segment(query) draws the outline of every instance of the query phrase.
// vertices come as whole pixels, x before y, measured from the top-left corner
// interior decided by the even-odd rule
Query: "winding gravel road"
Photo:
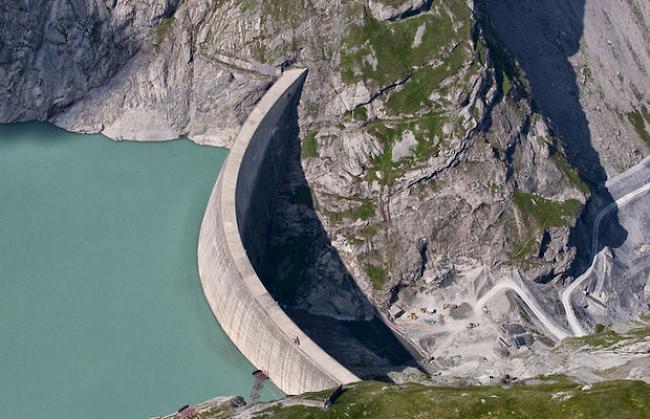
[[[555,321],[539,303],[529,290],[510,279],[502,280],[478,300],[477,307],[483,307],[487,301],[500,292],[506,290],[514,291],[523,300],[544,326],[558,341],[571,336],[585,336],[587,333],[577,318],[571,299],[574,292],[592,273],[599,260],[602,259],[602,263],[607,263],[598,251],[599,245],[600,226],[604,218],[616,208],[620,208],[637,198],[650,191],[650,181],[646,175],[639,178],[647,180],[643,185],[619,198],[600,211],[596,216],[592,233],[592,254],[594,258],[588,270],[570,284],[561,294],[561,299],[571,331],[569,332]],[[643,170],[650,173],[650,157],[647,157],[633,168],[611,179],[606,183],[607,187],[620,183],[626,183],[628,178]]]
[[[585,336],[587,333],[578,320],[573,306],[571,302],[571,298],[574,291],[591,275],[601,255],[596,253],[599,249],[599,240],[600,226],[605,216],[612,212],[614,209],[622,207],[636,198],[646,193],[650,190],[650,183],[646,183],[645,185],[625,195],[609,205],[599,212],[595,220],[592,236],[592,255],[595,255],[592,263],[588,270],[570,284],[562,293],[561,298],[567,317],[570,326],[575,336]],[[602,263],[606,263],[605,258]]]
[[[500,292],[509,290],[515,292],[526,304],[547,329],[556,339],[561,340],[571,335],[550,316],[546,312],[537,301],[535,297],[526,288],[519,285],[510,279],[506,279],[501,281],[497,284],[488,292],[479,299],[477,303],[477,307],[483,307],[487,301]]]

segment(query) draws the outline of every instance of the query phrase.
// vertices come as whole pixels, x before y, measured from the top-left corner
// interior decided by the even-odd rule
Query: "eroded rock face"
[[[517,57],[528,74],[536,98],[542,110],[554,124],[558,135],[573,139],[566,152],[582,155],[579,160],[592,167],[592,177],[612,176],[632,166],[648,153],[650,137],[644,140],[629,118],[634,114],[642,113],[642,107],[648,107],[647,88],[650,84],[650,30],[650,4],[641,1],[606,2],[581,0],[569,3],[553,0],[538,1],[534,6],[516,1],[486,0],[487,10],[498,34]]]
[[[3,2],[0,20],[0,71],[2,75],[0,94],[0,121],[9,122],[33,120],[48,120],[70,130],[101,132],[115,139],[159,140],[188,135],[198,141],[223,145],[231,142],[249,111],[271,83],[269,78],[243,76],[202,57],[195,39],[196,28],[210,23],[207,18],[213,2],[207,1],[194,2],[190,8],[177,0],[117,1],[86,0],[82,1],[57,0],[25,4],[21,2]]]
[[[287,167],[287,187],[276,206],[275,232],[268,246],[277,259],[268,269],[278,281],[295,285],[284,303],[290,308],[332,318],[366,320],[396,302],[419,301],[419,296],[437,293],[462,294],[469,285],[454,289],[465,277],[459,273],[480,269],[492,275],[519,270],[529,282],[558,283],[571,274],[578,244],[573,227],[593,184],[638,162],[648,151],[650,116],[644,90],[648,85],[650,8],[644,2],[562,2],[546,0],[532,6],[525,2],[488,0],[371,0],[367,3],[332,0],[245,2],[238,0],[56,0],[29,2],[0,2],[0,122],[47,120],[71,130],[101,132],[115,139],[169,139],[184,135],[198,142],[229,146],[248,114],[282,66],[294,64],[310,68],[300,107],[302,153],[296,151]],[[542,285],[540,293],[556,298]]]
[[[0,103],[0,112],[3,121],[24,120],[35,118],[44,119],[82,98],[87,92],[102,85],[116,73],[136,52],[143,35],[164,12],[165,5],[136,2],[105,5],[101,2],[67,1],[38,1],[34,2],[3,2],[0,17],[0,26],[2,33],[1,52],[3,93]]]
[[[430,7],[432,2],[431,0],[368,0],[368,6],[375,19],[381,20],[396,20],[424,11]]]

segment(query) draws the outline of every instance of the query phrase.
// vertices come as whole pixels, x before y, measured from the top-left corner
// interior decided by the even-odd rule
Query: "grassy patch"
[[[431,112],[421,117],[396,121],[375,121],[367,127],[367,131],[381,142],[383,146],[383,152],[372,161],[372,166],[368,171],[371,180],[377,179],[383,184],[392,185],[396,179],[416,162],[425,160],[438,154],[443,135],[442,127],[445,122],[445,117],[442,113]],[[393,161],[392,154],[394,144],[401,140],[402,136],[408,130],[414,134],[416,144],[412,150],[412,155],[407,158],[403,158],[398,161]]]
[[[515,193],[515,203],[517,207],[521,212],[528,222],[534,222],[540,229],[544,230],[550,227],[560,227],[566,225],[572,218],[576,216],[582,207],[582,203],[574,199],[570,199],[563,202],[552,201],[535,194],[534,194],[519,191]]]
[[[309,41],[299,29],[304,22],[311,18],[321,18],[319,14],[314,15],[312,7],[296,7],[294,3],[286,0],[240,0],[231,3],[238,4],[242,15],[252,16],[259,15],[260,32],[245,45],[257,62],[268,63],[278,57],[290,53],[294,53],[306,45]],[[224,0],[218,0],[218,7],[223,7]],[[280,36],[288,32],[289,36]],[[259,31],[253,30],[253,33]]]
[[[175,16],[173,15],[163,19],[162,20],[155,30],[155,39],[154,44],[157,48],[161,45],[167,36],[171,27],[175,21]]]
[[[197,419],[226,419],[230,418],[234,416],[236,412],[236,407],[242,406],[246,403],[244,397],[238,396],[233,400],[211,408],[203,411],[198,414]],[[171,416],[172,419],[181,419],[181,415],[177,413]]]
[[[594,333],[590,335],[581,337],[573,337],[566,340],[566,344],[573,347],[588,346],[596,348],[605,348],[610,347],[624,341],[627,343],[631,343],[640,341],[650,337],[650,327],[646,326],[634,328],[625,333],[616,333],[609,325],[596,324],[594,327]]]
[[[587,345],[596,348],[602,348],[611,346],[619,342],[624,339],[624,336],[618,334],[612,330],[607,329],[600,332],[592,334],[587,336],[570,338],[567,342],[569,344],[573,344],[578,346],[582,346]]]
[[[373,289],[380,289],[387,283],[388,279],[385,269],[376,266],[371,264],[367,264],[363,267],[365,272],[371,280],[373,285]]]
[[[445,5],[455,17],[443,12],[439,14],[429,13],[393,23],[377,21],[368,14],[362,23],[351,26],[346,32],[343,43],[343,50],[341,56],[341,72],[344,82],[351,83],[361,80],[373,81],[378,85],[388,85],[404,78],[410,73],[412,67],[425,64],[437,55],[442,48],[461,38],[469,38],[470,24],[470,12],[463,0],[447,0]],[[422,25],[426,27],[420,45],[414,47],[414,41],[417,30]],[[462,24],[454,26],[454,21]]]
[[[361,220],[367,220],[375,216],[375,208],[373,202],[370,200],[363,200],[362,205],[355,209],[350,212],[350,218]]]
[[[358,207],[348,210],[341,212],[326,212],[326,214],[330,220],[334,222],[339,223],[345,220],[366,220],[370,219],[374,217],[376,212],[374,204],[372,200],[368,199],[359,199],[360,203]]]
[[[480,41],[477,44],[476,54],[482,63],[486,63],[485,59],[488,54],[491,62],[495,70],[495,74],[498,88],[503,96],[507,96],[514,86],[522,86],[527,92],[530,91],[529,84],[527,80],[520,70],[515,59],[510,53],[500,39],[488,18],[482,24],[487,45],[483,46]]]
[[[316,134],[317,134],[316,130],[311,130],[307,132],[304,138],[302,150],[302,154],[303,158],[312,157],[318,157],[318,146],[316,138]]]
[[[296,419],[309,418],[458,418],[571,418],[575,417],[594,418],[639,418],[650,417],[650,384],[638,381],[614,381],[595,384],[590,390],[581,390],[581,385],[565,380],[555,380],[536,385],[517,385],[507,388],[496,386],[449,388],[432,387],[415,384],[408,384],[399,386],[376,382],[364,382],[348,387],[329,411],[299,406],[284,408],[275,407],[263,413],[271,413],[274,418]]]
[[[646,124],[650,124],[650,114],[645,106],[642,106],[640,110],[631,111],[626,114],[630,122],[633,126],[638,135],[639,135],[646,144],[650,146],[650,134],[646,128]]]
[[[519,266],[526,267],[529,265],[528,257],[534,252],[538,249],[538,244],[536,240],[528,240],[528,241],[516,243],[513,250],[509,253],[509,258],[512,263]]]
[[[344,119],[351,121],[355,121],[364,123],[368,121],[368,115],[367,110],[364,106],[359,106],[351,111],[347,111],[344,115]]]
[[[647,340],[650,336],[650,326],[640,326],[623,333],[618,333],[614,331],[610,325],[595,324],[593,334],[579,337],[572,337],[565,339],[557,350],[562,351],[574,351],[584,347],[588,347],[598,349],[602,349],[611,348],[620,345],[628,346],[632,344]]]
[[[650,337],[650,327],[641,327],[632,330],[628,332],[628,336],[638,340],[643,339]]]
[[[228,404],[228,405],[216,407],[200,413],[198,416],[198,419],[227,419],[232,417],[236,413],[234,407]],[[244,405],[245,403],[244,399],[240,397],[240,404]]]
[[[403,89],[390,95],[387,104],[387,110],[389,114],[396,115],[403,113],[414,113],[425,107],[433,105],[428,98],[439,86],[442,81],[451,76],[456,74],[462,67],[468,57],[467,51],[464,48],[460,47],[453,50],[443,63],[435,67],[426,66],[421,69],[416,71],[411,78],[406,84]]]
[[[566,177],[571,185],[575,187],[583,193],[586,194],[590,192],[590,188],[588,184],[582,179],[577,171],[572,166],[568,161],[563,153],[556,151],[551,156],[552,160],[558,168]]]
[[[507,96],[511,90],[513,85],[517,83],[519,79],[519,72],[517,68],[514,64],[512,58],[506,53],[504,49],[500,48],[496,45],[492,45],[489,51],[495,71],[497,84],[498,87],[504,96]]]
[[[551,159],[559,170],[564,174],[570,184],[585,194],[588,194],[595,185],[591,183],[588,179],[583,178],[568,160],[560,141],[557,137],[544,138],[538,137],[540,143],[548,145],[550,150]],[[536,113],[533,117],[538,117]]]

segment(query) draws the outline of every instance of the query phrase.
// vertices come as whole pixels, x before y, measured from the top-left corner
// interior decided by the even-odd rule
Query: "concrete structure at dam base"
[[[262,256],[267,237],[273,202],[284,174],[288,145],[297,124],[297,106],[307,70],[301,69],[288,69],[266,94],[251,113],[240,131],[212,193],[202,223],[198,246],[198,258],[199,272],[205,295],[214,314],[227,335],[252,364],[264,371],[283,392],[289,395],[321,390],[360,380],[318,346],[291,320],[267,291],[253,267]]]

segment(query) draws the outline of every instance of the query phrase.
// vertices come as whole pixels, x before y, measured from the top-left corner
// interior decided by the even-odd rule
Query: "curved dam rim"
[[[285,71],[258,103],[249,115],[237,136],[223,167],[212,194],[220,193],[220,204],[217,209],[221,214],[222,226],[225,238],[225,245],[246,289],[274,326],[283,334],[286,341],[293,342],[295,338],[299,338],[299,344],[295,344],[295,348],[317,367],[320,372],[341,385],[361,380],[327,353],[299,328],[281,308],[264,286],[252,265],[243,243],[237,216],[237,189],[242,164],[246,156],[247,149],[268,113],[284,94],[298,83],[303,83],[307,73],[307,69],[292,68]],[[259,367],[240,346],[234,337],[226,331],[230,339],[253,365]],[[199,275],[207,298],[205,283],[206,279],[199,268]],[[286,393],[290,393],[270,375],[271,380]],[[200,229],[202,234],[206,220],[205,219]]]

